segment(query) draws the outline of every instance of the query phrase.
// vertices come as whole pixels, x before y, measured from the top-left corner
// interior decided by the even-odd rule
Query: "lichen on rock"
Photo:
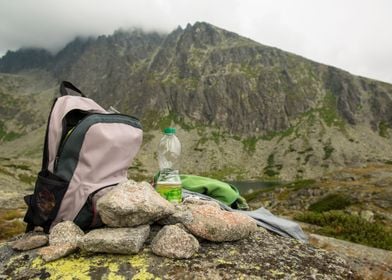
[[[227,242],[219,243],[202,241],[199,251],[193,258],[179,260],[161,257],[152,253],[150,248],[146,247],[136,255],[98,254],[75,253],[65,258],[51,262],[46,263],[36,254],[37,250],[33,250],[26,253],[19,253],[10,249],[8,243],[0,248],[0,254],[2,262],[0,266],[0,274],[11,279],[29,278],[52,279],[61,279],[65,276],[78,279],[131,279],[152,279],[156,278],[167,279],[256,279],[262,278],[269,279],[280,279],[284,278],[293,279],[307,279],[313,277],[320,279],[355,279],[356,276],[345,260],[337,255],[288,238],[279,237],[268,232],[258,230],[248,238],[233,242]]]

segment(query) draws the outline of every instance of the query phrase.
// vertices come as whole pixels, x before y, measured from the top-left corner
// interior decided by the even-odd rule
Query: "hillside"
[[[251,207],[264,206],[277,215],[283,215],[309,223],[305,228],[310,231],[390,250],[391,211],[390,188],[392,169],[392,85],[358,76],[275,48],[269,47],[206,23],[196,23],[185,28],[180,27],[168,34],[146,33],[140,30],[118,31],[112,35],[93,38],[76,38],[56,54],[40,49],[24,49],[7,53],[0,61],[0,241],[25,230],[21,219],[25,210],[22,196],[31,192],[40,165],[46,121],[53,97],[58,96],[59,80],[69,80],[104,107],[115,106],[119,111],[139,117],[144,127],[143,147],[129,169],[129,176],[135,180],[150,179],[157,170],[156,151],[162,128],[172,125],[176,127],[183,147],[181,172],[234,181],[259,180],[280,180],[280,185],[248,195]],[[365,254],[359,258],[347,256],[360,269],[369,267],[375,273],[392,273],[391,268],[378,260],[369,266],[373,259]],[[343,226],[352,232],[339,231],[340,225],[331,228],[340,232],[332,232],[329,224],[319,225],[324,216],[350,222],[350,226]],[[334,206],[319,211],[317,207],[325,204]],[[217,268],[229,266],[215,263]],[[367,247],[363,247],[365,252],[371,252]]]
[[[277,178],[285,180],[318,177],[327,172],[346,166],[360,166],[370,162],[384,162],[392,159],[392,110],[392,85],[352,75],[345,71],[311,61],[299,56],[266,46],[206,23],[198,22],[183,29],[179,27],[169,34],[145,33],[141,30],[119,31],[110,36],[100,36],[96,38],[76,39],[55,55],[40,49],[26,49],[7,53],[0,61],[0,69],[3,79],[16,80],[31,79],[31,84],[40,83],[40,93],[49,90],[54,94],[53,84],[49,80],[70,80],[105,107],[114,106],[122,112],[134,115],[141,119],[145,131],[143,148],[130,172],[137,177],[150,177],[157,169],[154,153],[160,136],[159,129],[171,123],[179,128],[179,135],[184,147],[182,166],[184,172],[229,179],[256,179]],[[36,114],[20,100],[18,92],[24,91],[16,86],[3,87],[3,81],[0,86],[4,96],[0,113],[2,124],[2,144],[0,149],[5,157],[21,156],[25,147],[23,138],[30,139],[29,133],[44,125],[51,98],[40,103],[43,109]],[[46,88],[41,78],[30,79],[35,72],[45,76]],[[9,107],[18,108],[18,117],[14,119]],[[30,90],[31,95],[38,96],[38,90]]]

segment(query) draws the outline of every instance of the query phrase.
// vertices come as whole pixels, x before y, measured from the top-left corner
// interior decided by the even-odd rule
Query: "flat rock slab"
[[[47,245],[49,240],[47,235],[42,233],[26,233],[19,239],[13,242],[12,247],[14,250],[23,251],[31,250],[33,249],[42,247]]]
[[[138,183],[130,180],[118,186],[106,194],[97,201],[97,209],[104,224],[110,227],[131,227],[146,224],[150,224],[169,215],[174,213],[174,206],[169,202],[160,196],[152,187],[149,183],[145,182]]]
[[[83,250],[89,252],[114,253],[117,254],[135,254],[139,252],[143,246],[144,243],[148,237],[150,229],[149,225],[138,226],[140,227],[130,228],[106,228],[93,230],[88,233],[80,240],[79,247]]]
[[[193,220],[189,223],[185,223],[186,228],[194,235],[211,241],[219,242],[239,240],[248,237],[253,232],[257,231],[257,224],[253,219],[239,213],[225,211],[213,206],[207,205],[188,205],[189,208],[192,214]]]
[[[69,243],[62,243],[62,244],[47,246],[40,249],[39,250],[37,254],[41,256],[43,260],[47,262],[56,260],[64,257],[76,251],[78,249],[73,244]]]

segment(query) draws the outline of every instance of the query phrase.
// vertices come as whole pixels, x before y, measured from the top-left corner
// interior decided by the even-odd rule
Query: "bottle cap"
[[[176,133],[176,129],[171,127],[166,128],[164,130],[164,134],[170,134],[168,135],[175,134]]]

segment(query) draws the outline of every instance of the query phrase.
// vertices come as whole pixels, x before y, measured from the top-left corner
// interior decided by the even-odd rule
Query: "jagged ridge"
[[[352,75],[342,70],[311,61],[299,56],[266,46],[206,23],[198,22],[183,29],[180,27],[168,34],[148,33],[138,30],[116,32],[112,35],[86,39],[76,39],[57,54],[43,61],[41,66],[27,60],[21,66],[13,67],[12,61],[19,62],[26,55],[26,51],[9,53],[0,60],[0,70],[7,72],[14,72],[37,67],[50,72],[59,80],[71,80],[104,106],[113,105],[122,111],[138,116],[142,121],[146,131],[153,131],[171,120],[197,136],[193,137],[197,143],[191,143],[189,148],[203,152],[202,158],[208,163],[217,162],[215,168],[219,170],[227,167],[216,161],[231,162],[232,158],[241,161],[238,157],[225,150],[218,149],[223,157],[208,155],[212,139],[218,147],[231,139],[242,141],[242,145],[235,148],[237,154],[244,150],[263,161],[263,167],[256,170],[253,166],[253,176],[274,176],[283,172],[287,165],[298,167],[289,174],[311,175],[305,169],[324,164],[324,168],[379,158],[382,149],[390,144],[389,132],[392,125],[392,111],[387,109],[392,106],[392,85]],[[268,152],[262,148],[268,144],[261,141],[275,139]],[[363,128],[372,137],[360,137],[358,127]],[[198,170],[199,162],[195,162],[187,167],[192,171]],[[361,144],[369,146],[366,151],[359,149]],[[359,151],[354,156],[350,145]],[[378,147],[371,147],[372,143],[377,143]]]

